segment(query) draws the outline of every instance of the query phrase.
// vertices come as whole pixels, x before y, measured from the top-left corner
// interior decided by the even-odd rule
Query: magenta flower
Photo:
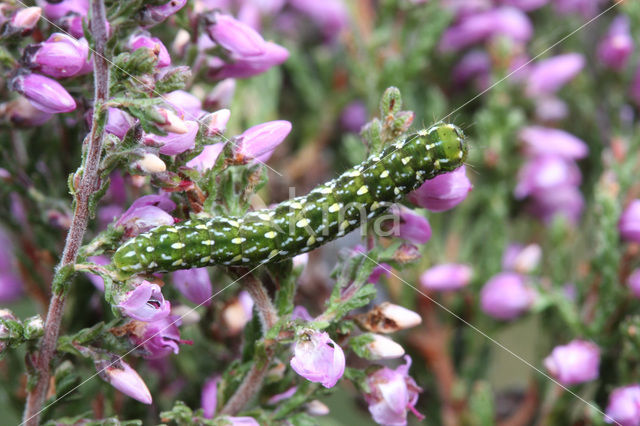
[[[487,52],[483,50],[472,50],[464,55],[452,71],[452,80],[456,86],[463,86],[473,80],[478,82],[479,87],[484,88],[489,87],[489,82],[491,67],[491,59]]]
[[[235,148],[236,155],[244,161],[264,162],[268,160],[277,146],[279,146],[290,132],[292,127],[290,122],[283,120],[276,120],[254,126],[246,130],[237,137],[238,142]]]
[[[135,123],[136,119],[124,111],[116,108],[108,108],[108,115],[107,122],[105,126],[105,131],[114,135],[121,139],[123,139],[127,132]]]
[[[240,57],[246,57],[259,56],[265,54],[265,41],[259,33],[249,26],[237,20],[231,16],[223,14],[215,14],[213,23],[207,27],[207,31],[211,39],[227,50],[233,55]]]
[[[502,262],[503,271],[512,271],[524,274],[532,272],[539,264],[542,253],[540,246],[536,244],[530,244],[526,246],[518,244],[510,244],[503,253]]]
[[[222,134],[226,129],[227,124],[230,118],[231,112],[229,109],[221,109],[210,114],[207,114],[202,120],[206,125],[206,136],[212,136]]]
[[[406,364],[399,366],[395,369],[384,367],[376,371],[368,377],[366,382],[369,390],[364,396],[373,419],[376,423],[384,425],[407,425],[407,412],[411,411],[421,420],[425,417],[416,411],[415,407],[419,393],[423,391],[408,374],[412,359],[407,355],[405,358]]]
[[[334,40],[344,28],[348,25],[349,17],[346,6],[342,0],[325,0],[321,2],[310,0],[289,0],[291,6],[307,16],[319,27],[327,39]]]
[[[402,239],[418,244],[424,244],[430,240],[432,232],[430,225],[427,219],[423,216],[415,213],[410,209],[403,206],[394,205],[391,210],[393,214],[397,217],[397,223],[394,222],[393,235]]]
[[[565,101],[553,96],[543,96],[535,99],[535,116],[538,121],[543,123],[556,122],[565,119],[568,115],[568,107]]]
[[[212,286],[209,274],[207,268],[194,268],[192,269],[175,271],[172,275],[174,285],[187,299],[196,304],[199,305],[203,304],[207,306],[210,304],[210,299],[212,295]]]
[[[340,125],[346,130],[353,133],[359,133],[363,125],[366,124],[368,117],[368,112],[365,104],[361,101],[354,101],[345,106],[345,107],[342,111],[340,117]]]
[[[635,268],[632,272],[628,278],[627,284],[635,298],[640,299],[640,268]]]
[[[163,100],[170,104],[180,115],[185,117],[190,120],[196,120],[201,117],[204,113],[202,109],[202,102],[195,96],[183,90],[177,90],[163,95]]]
[[[74,76],[82,72],[87,62],[88,58],[89,49],[87,41],[83,39],[78,40],[63,33],[54,33],[45,42],[29,46],[26,51],[25,56],[27,61],[31,67],[35,68],[41,72],[55,78],[61,78]]]
[[[170,225],[174,223],[173,217],[166,212],[174,210],[176,206],[168,197],[159,195],[147,195],[136,200],[118,220],[115,224],[116,227],[123,227],[127,236],[137,235],[154,227],[164,225]]]
[[[558,216],[562,217],[571,224],[575,224],[579,221],[584,205],[584,199],[578,188],[568,185],[558,187],[551,191],[546,191],[542,193],[537,193],[532,196],[528,207],[529,212],[541,220],[546,223],[550,223]]]
[[[236,78],[247,78],[264,72],[274,66],[279,65],[288,59],[289,53],[287,49],[272,42],[265,42],[264,47],[264,52],[260,55],[241,57],[231,57],[232,62],[226,63],[217,58],[211,61],[209,65],[211,69],[209,75],[213,78],[217,79]]]
[[[522,129],[519,134],[519,138],[524,142],[527,154],[535,156],[540,155],[547,155],[558,156],[567,159],[580,159],[586,157],[588,153],[588,147],[585,142],[571,134],[563,130],[538,126],[530,126]]]
[[[11,18],[10,23],[11,27],[15,28],[20,30],[22,34],[27,34],[34,29],[37,23],[40,18],[42,10],[40,7],[25,7],[17,11]]]
[[[528,12],[540,8],[549,3],[549,0],[501,0],[501,4],[511,6]]]
[[[309,313],[305,307],[300,305],[298,305],[294,307],[294,308],[291,315],[291,320],[301,319],[302,320],[307,321],[311,321],[314,319],[313,318]]]
[[[171,0],[164,4],[155,6],[146,6],[144,11],[142,20],[145,27],[150,27],[162,22],[176,13],[186,5],[187,0]]]
[[[487,315],[500,320],[511,320],[517,318],[529,309],[535,300],[535,292],[524,281],[523,277],[519,274],[508,272],[502,272],[492,277],[485,285],[481,291],[481,308]]]
[[[606,423],[614,423],[621,426],[640,426],[640,385],[636,384],[614,389],[609,398],[609,402],[606,409],[605,419]]]
[[[68,14],[75,14],[83,16],[87,15],[89,8],[89,0],[63,0],[59,2],[50,2],[42,0],[39,0],[38,3],[43,5],[43,9],[46,17],[53,20],[58,20]]]
[[[159,286],[143,280],[136,288],[124,294],[120,295],[116,306],[121,310],[122,314],[140,321],[156,321],[169,315],[170,311],[170,302],[165,301]]]
[[[225,143],[218,143],[204,146],[202,152],[198,155],[186,163],[186,167],[197,169],[200,173],[204,173],[208,170],[213,168],[220,154],[224,148]]]
[[[203,410],[203,417],[209,419],[213,418],[215,414],[217,407],[217,387],[220,377],[216,376],[217,377],[210,378],[206,381],[203,387],[201,397],[201,407]]]
[[[181,340],[178,328],[180,322],[177,316],[168,315],[162,318],[148,322],[140,321],[134,321],[128,324],[129,336],[132,343],[142,352],[142,356],[147,359],[157,359],[162,358],[172,353],[176,354],[179,353],[179,344],[188,342]]]
[[[626,66],[634,48],[633,41],[630,31],[630,25],[629,18],[625,15],[619,15],[613,20],[606,36],[599,43],[597,52],[599,60],[606,66],[614,70],[620,71]]]
[[[624,240],[632,242],[640,242],[640,199],[633,199],[624,210],[618,222],[618,228],[621,238]]]
[[[548,95],[554,93],[571,80],[582,70],[585,64],[585,59],[583,55],[576,53],[568,53],[541,60],[532,65],[531,69],[526,79],[526,86],[525,90],[528,96],[533,96]]]
[[[295,372],[310,381],[320,383],[327,388],[333,387],[342,376],[345,368],[345,357],[343,351],[329,336],[326,332],[320,332],[309,330],[302,334],[295,344],[294,349],[294,355],[290,362],[291,366]]]
[[[425,271],[420,277],[420,283],[423,289],[427,290],[444,291],[453,291],[458,290],[467,286],[471,280],[472,274],[472,268],[464,264],[448,263],[434,266]]]
[[[171,65],[171,58],[167,49],[164,45],[161,40],[156,37],[152,37],[145,33],[137,33],[130,37],[127,44],[130,50],[135,50],[145,48],[149,49],[155,54],[158,59],[157,66],[160,68]]]
[[[591,342],[582,340],[574,340],[567,344],[555,347],[549,356],[544,359],[544,365],[553,377],[564,386],[568,386],[578,384],[597,379],[599,370],[600,356],[600,351],[597,345]]]
[[[13,79],[11,83],[11,88],[24,96],[37,108],[48,113],[60,113],[73,111],[76,107],[76,102],[66,90],[63,86],[53,79],[37,74],[28,74],[24,75],[20,75]]]
[[[579,186],[581,179],[581,175],[577,166],[572,162],[556,156],[538,156],[528,161],[521,169],[518,178],[518,183],[514,190],[515,198],[522,199],[530,195],[540,195],[553,190],[566,186]]]
[[[197,121],[187,120],[185,123],[187,127],[187,131],[184,133],[178,133],[170,132],[164,136],[153,134],[154,133],[145,134],[144,139],[146,145],[159,146],[159,150],[160,154],[169,155],[176,155],[182,153],[195,147],[195,141],[199,126]]]
[[[105,360],[96,361],[95,365],[101,378],[123,393],[145,404],[152,404],[152,397],[146,385],[137,372],[121,359],[116,359],[116,362]]]
[[[472,186],[466,175],[466,170],[465,165],[451,172],[440,175],[423,183],[419,188],[409,194],[408,197],[411,202],[434,212],[439,212],[451,209],[463,201],[471,190]]]

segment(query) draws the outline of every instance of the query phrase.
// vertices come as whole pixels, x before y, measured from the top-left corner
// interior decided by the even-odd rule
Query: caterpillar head
[[[458,127],[452,124],[439,123],[434,126],[434,130],[428,133],[429,144],[435,144],[436,153],[437,158],[441,158],[440,165],[441,170],[448,171],[452,171],[463,165],[466,160],[468,152],[468,145],[463,131]]]

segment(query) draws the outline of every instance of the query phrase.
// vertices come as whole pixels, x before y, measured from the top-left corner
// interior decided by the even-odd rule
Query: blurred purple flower
[[[48,113],[60,113],[73,111],[76,107],[76,102],[66,90],[63,86],[53,79],[37,74],[29,74],[25,75],[20,75],[13,79],[10,85],[12,89],[23,95],[37,108]]]
[[[445,31],[440,41],[439,47],[442,52],[449,52],[461,50],[472,45],[482,42],[491,37],[498,36],[504,36],[519,42],[525,42],[529,40],[533,33],[533,27],[527,15],[518,9],[510,7],[500,7],[489,11],[481,12],[464,17],[456,24]]]
[[[405,354],[404,348],[390,338],[379,334],[373,333],[369,335],[374,339],[364,345],[368,354],[367,358],[372,360],[393,359],[401,357]]]
[[[264,47],[264,52],[260,55],[244,57],[231,56],[232,62],[226,63],[217,58],[209,63],[211,69],[209,75],[213,78],[217,79],[236,78],[247,78],[264,72],[274,66],[279,65],[288,59],[289,53],[287,49],[272,42],[265,42]]]
[[[640,268],[635,268],[632,272],[628,278],[627,284],[635,298],[640,299]]]
[[[343,351],[329,336],[326,332],[320,332],[309,330],[302,335],[296,342],[294,346],[294,355],[290,362],[291,366],[295,372],[310,381],[320,383],[327,388],[333,387],[342,376],[345,368],[345,357]]]
[[[37,23],[41,16],[42,10],[40,7],[25,7],[18,10],[11,18],[8,24],[15,29],[20,30],[21,34],[25,35],[32,31],[35,27]],[[4,15],[0,19],[0,24],[4,23]]]
[[[138,33],[132,35],[127,42],[128,48],[134,51],[141,48],[146,48],[151,50],[155,54],[158,59],[157,65],[159,68],[171,65],[171,58],[167,49],[159,38],[151,36],[145,33]]]
[[[537,217],[545,223],[549,223],[557,216],[563,217],[571,224],[575,224],[579,221],[584,205],[584,199],[578,188],[568,185],[563,185],[552,190],[534,194],[530,199],[528,209],[530,213]]]
[[[369,391],[363,395],[373,419],[376,423],[386,425],[406,425],[408,409],[412,412],[421,420],[425,417],[415,410],[419,393],[423,391],[408,374],[412,359],[407,355],[405,358],[406,364],[400,365],[395,369],[383,367],[367,377],[366,382]]]
[[[640,65],[639,63],[634,73],[633,79],[631,85],[629,89],[629,95],[632,100],[636,105],[640,105]]]
[[[136,288],[124,294],[120,295],[116,306],[121,310],[123,314],[139,321],[156,321],[170,315],[170,302],[165,300],[159,286],[143,280]]]
[[[159,195],[147,195],[137,199],[118,220],[115,224],[116,227],[124,227],[125,234],[129,236],[136,235],[157,226],[164,225],[170,225],[174,223],[173,217],[166,212],[175,210],[176,206],[175,203],[165,196]]]
[[[220,110],[207,114],[203,117],[201,121],[206,124],[206,136],[212,136],[222,134],[226,129],[227,124],[230,118],[231,112],[229,109],[220,109]]]
[[[171,0],[162,5],[150,6],[146,6],[142,14],[142,21],[145,27],[150,27],[162,22],[172,15],[176,13],[186,5],[187,0]]]
[[[600,356],[600,351],[597,345],[589,341],[579,340],[574,340],[566,345],[556,346],[553,350],[550,355],[545,358],[544,365],[553,377],[564,386],[574,385],[597,379],[599,370]]]
[[[121,359],[116,358],[115,362],[108,360],[100,360],[95,362],[96,368],[100,377],[104,380],[123,393],[145,404],[152,404],[152,397],[146,385],[137,372]]]
[[[254,418],[250,417],[242,416],[244,417],[224,417],[223,419],[231,423],[231,426],[260,426],[260,425]]]
[[[239,156],[242,161],[247,161],[264,162],[268,160],[277,146],[281,144],[290,132],[292,127],[290,122],[283,120],[276,120],[257,125],[245,130],[242,134],[237,137],[238,142],[235,148],[236,156]]]
[[[539,156],[529,160],[521,169],[518,178],[518,182],[514,190],[515,198],[522,199],[531,195],[544,196],[545,192],[553,191],[564,186],[579,186],[581,179],[581,175],[577,166],[572,162],[556,156],[546,156]]]
[[[351,101],[342,111],[340,117],[340,123],[343,129],[349,132],[355,133],[359,133],[363,125],[367,122],[368,114],[366,106],[362,101]]]
[[[102,277],[96,274],[90,273],[86,276],[91,282],[99,291],[104,292],[104,281]],[[92,256],[87,258],[89,261],[98,265],[107,265],[110,263],[110,259],[106,256],[100,255],[102,256]]]
[[[613,20],[606,36],[599,43],[597,52],[599,60],[606,66],[614,70],[619,71],[623,69],[627,64],[634,49],[633,39],[630,30],[630,25],[629,18],[625,15],[619,15]]]
[[[127,325],[131,342],[142,352],[142,356],[147,359],[158,359],[166,356],[173,352],[175,354],[179,353],[180,344],[185,343],[190,343],[180,339],[180,334],[178,328],[180,321],[178,317],[170,315],[163,318],[147,322],[143,321],[134,321]]]
[[[175,271],[172,275],[174,286],[190,301],[198,305],[202,304],[207,306],[211,303],[210,299],[212,295],[212,286],[209,274],[207,268],[194,268],[192,269]]]
[[[263,55],[265,52],[265,41],[259,33],[249,26],[237,20],[231,16],[224,14],[216,13],[213,18],[214,22],[207,27],[207,31],[212,40],[227,50],[233,55],[244,58]]]
[[[568,53],[537,61],[532,66],[526,79],[525,88],[527,95],[534,96],[548,95],[554,93],[571,80],[582,70],[585,64],[585,59],[583,55],[578,53]]]
[[[180,133],[168,132],[168,134],[164,136],[158,135],[151,133],[145,134],[144,138],[145,144],[153,146],[160,146],[159,150],[160,154],[169,155],[176,155],[182,153],[195,147],[195,141],[199,128],[198,121],[186,120],[187,132],[185,133]]]
[[[49,2],[45,0],[37,0],[37,3],[42,7],[46,17],[53,20],[57,20],[69,14],[77,14],[83,16],[87,15],[89,8],[89,0],[65,0],[53,2]]]
[[[205,98],[205,107],[208,109],[216,110],[220,108],[226,108],[230,107],[235,91],[236,84],[235,80],[231,78],[227,78],[218,83]]]
[[[22,295],[23,289],[22,281],[17,274],[17,269],[16,260],[14,252],[14,245],[9,234],[2,228],[0,228],[0,302],[10,302],[16,300]]]
[[[307,321],[311,321],[314,319],[313,318],[309,313],[305,307],[300,305],[296,305],[298,306],[295,306],[291,315],[291,320],[301,319],[302,320]]]
[[[621,238],[624,240],[632,242],[640,243],[640,199],[633,199],[624,210],[618,222],[618,228]]]
[[[201,397],[201,407],[203,410],[203,417],[208,419],[212,419],[216,413],[217,403],[217,387],[220,377],[216,376],[217,377],[210,378],[206,381],[203,387]]]
[[[391,209],[391,213],[398,218],[394,222],[394,227],[392,230],[392,235],[399,238],[418,244],[424,244],[430,240],[432,232],[430,225],[427,219],[423,216],[414,212],[410,209],[403,206],[394,205]]]
[[[566,102],[554,96],[544,96],[535,99],[535,116],[538,121],[544,123],[561,121],[567,117],[569,111]]]
[[[318,25],[327,39],[332,40],[336,38],[342,30],[348,25],[349,17],[346,6],[342,0],[324,0],[320,2],[313,0],[288,0],[291,6],[307,16]]]
[[[267,404],[270,405],[275,405],[280,402],[284,400],[288,399],[293,396],[296,392],[298,388],[297,386],[292,386],[292,387],[285,391],[281,393],[272,396],[267,400]]]
[[[176,90],[163,95],[163,100],[170,104],[182,116],[189,120],[197,120],[206,112],[202,110],[202,102],[195,96],[190,93],[183,90]]]
[[[540,8],[549,3],[549,0],[500,0],[500,3],[507,6],[511,6],[528,12]]]
[[[605,419],[606,423],[614,423],[620,426],[640,426],[640,385],[635,384],[614,389],[609,398],[609,402],[606,409]]]
[[[472,186],[466,175],[466,169],[464,165],[454,171],[440,175],[423,183],[420,187],[408,195],[409,200],[413,203],[432,211],[439,212],[451,209],[463,201],[471,190]]]
[[[540,246],[536,244],[530,244],[526,246],[519,244],[510,244],[503,253],[502,262],[503,271],[512,271],[523,274],[531,273],[539,264],[542,253]]]
[[[196,169],[201,173],[203,173],[212,168],[213,168],[220,154],[224,148],[225,143],[218,143],[204,146],[202,152],[198,155],[186,163],[187,167]]]
[[[472,275],[472,268],[464,264],[448,263],[434,266],[423,272],[420,278],[420,283],[422,288],[427,290],[444,291],[454,291],[466,287],[470,282]]]
[[[466,85],[470,81],[475,81],[482,90],[489,86],[489,82],[491,67],[491,60],[489,54],[483,50],[472,50],[464,55],[454,68],[452,72],[452,80],[455,85],[459,87]]]
[[[108,108],[108,115],[107,122],[105,126],[105,131],[114,135],[121,139],[123,139],[127,132],[135,123],[136,119],[123,110],[115,108]]]
[[[24,96],[20,96],[10,101],[0,104],[0,117],[6,119],[17,126],[24,127],[40,126],[49,120],[53,115],[37,108],[28,100]]]
[[[549,128],[540,126],[530,126],[522,129],[519,134],[519,138],[525,143],[525,150],[528,155],[546,155],[557,156],[569,159],[580,159],[586,157],[588,153],[588,147],[585,142],[571,134],[560,129]]]
[[[44,42],[27,47],[25,55],[30,66],[45,74],[55,78],[60,78],[71,77],[82,72],[88,60],[89,47],[87,41],[84,39],[77,40],[71,36],[61,33],[54,33]]]
[[[597,14],[601,4],[603,3],[603,0],[554,0],[553,4],[556,11],[561,14],[581,14],[585,19],[593,17]]]
[[[483,287],[480,294],[482,310],[488,315],[496,319],[503,320],[511,320],[517,318],[529,309],[535,300],[535,291],[525,283],[523,278],[520,274],[509,272],[502,272],[492,277]]]

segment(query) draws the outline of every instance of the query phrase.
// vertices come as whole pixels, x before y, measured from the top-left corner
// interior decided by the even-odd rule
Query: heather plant
[[[640,80],[638,49],[640,4],[630,1],[586,0],[261,0],[185,1],[40,0],[0,2],[0,116],[2,156],[0,163],[0,407],[3,424],[93,425],[144,424],[208,425],[413,424],[446,425],[640,425],[640,337],[640,188],[637,183]]]

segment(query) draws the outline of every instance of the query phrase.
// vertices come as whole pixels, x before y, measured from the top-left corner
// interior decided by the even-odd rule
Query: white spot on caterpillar
[[[241,260],[242,259],[242,255],[240,254],[236,255],[232,260],[232,262],[236,262]]]
[[[385,178],[389,176],[389,171],[387,170],[383,170],[385,171],[381,172],[380,176],[381,178]]]
[[[164,253],[160,253],[162,254],[160,255],[163,260],[170,260],[173,258],[169,255]]]
[[[179,259],[175,261],[172,264],[172,266],[179,266],[183,264],[183,260],[181,259]]]
[[[370,208],[371,210],[375,210],[381,207],[379,203],[376,201],[375,201],[371,204]]]
[[[213,240],[205,240],[201,242],[201,244],[207,246],[211,246],[215,244],[215,241]]]
[[[199,224],[194,227],[197,229],[206,230],[207,228],[207,226],[203,224]]]
[[[422,129],[418,131],[418,135],[422,136],[426,136],[428,133],[428,131],[424,129]]]
[[[297,209],[302,209],[303,205],[298,202],[297,202],[294,201],[290,204],[292,208]]]
[[[148,267],[150,268],[154,268],[158,266],[158,265],[155,261],[151,261],[153,262],[149,263]]]
[[[461,151],[459,151],[458,158],[460,158],[460,160],[463,156],[463,152]]]
[[[258,214],[258,218],[265,221],[269,221],[271,218],[271,216],[267,214],[261,213],[262,214]]]
[[[310,250],[312,248],[310,247],[304,247],[299,251],[302,252],[306,252]]]
[[[263,235],[267,238],[272,239],[276,237],[277,235],[277,233],[273,231],[270,231],[266,233]]]
[[[134,250],[130,250],[132,251],[127,252],[123,257],[127,258],[128,257],[133,257],[137,254],[136,253]]]
[[[141,270],[142,268],[142,267],[141,263],[136,263],[138,264],[132,265],[130,267],[131,269],[136,270]]]
[[[309,246],[313,245],[316,241],[315,237],[314,236],[310,236],[307,241],[306,244],[308,246]]]
[[[357,192],[357,195],[363,195],[369,192],[368,186],[364,185],[360,187]]]
[[[244,258],[243,256],[242,261],[242,262],[247,263],[251,260],[248,258]]]
[[[376,156],[371,157],[371,160],[375,162],[379,162],[380,161],[380,157]]]
[[[404,144],[404,140],[402,140],[400,141],[395,144],[394,145],[396,149],[400,149],[403,148]]]
[[[335,212],[339,211],[340,207],[341,209],[341,204],[339,203],[335,203],[329,207],[328,210],[328,211],[332,213]]]
[[[350,225],[354,225],[358,223],[358,221],[354,219],[352,220],[350,220],[348,221]]]
[[[328,187],[324,187],[320,189],[319,192],[323,194],[330,194],[332,193],[332,189]]]
[[[230,241],[234,244],[240,244],[246,241],[246,238],[241,237],[237,237],[233,239]]]
[[[440,167],[440,160],[436,159],[434,162],[434,168],[438,169],[439,171]]]
[[[340,225],[340,230],[343,231],[347,228],[348,228],[349,224],[349,222],[345,220],[346,221],[343,221]]]
[[[282,250],[278,253],[283,256],[284,256],[288,254],[290,252],[283,250]]]
[[[154,251],[156,249],[152,246],[148,246],[147,248],[146,246],[146,251],[150,253]]]
[[[240,225],[237,221],[233,220],[229,220],[226,222],[235,227],[240,227]]]
[[[400,194],[400,190],[396,187],[394,189],[394,194],[398,195]]]
[[[171,248],[176,249],[181,249],[185,247],[185,245],[184,243],[176,242],[171,245]]]
[[[211,259],[211,257],[209,256],[204,256],[206,257],[202,257],[200,260],[201,263],[208,263]]]
[[[413,156],[409,156],[405,157],[401,160],[404,165],[406,165],[411,161],[412,157]]]
[[[353,170],[344,174],[347,176],[352,177],[357,177],[361,175],[360,171],[356,170]]]
[[[296,225],[297,227],[302,228],[306,226],[310,223],[309,219],[305,218],[304,218],[300,220],[296,223]]]
[[[271,251],[268,256],[269,258],[270,259],[276,256],[277,254],[278,256],[279,251],[275,249]]]
[[[179,231],[174,227],[170,227],[165,230],[168,232],[176,233]]]

